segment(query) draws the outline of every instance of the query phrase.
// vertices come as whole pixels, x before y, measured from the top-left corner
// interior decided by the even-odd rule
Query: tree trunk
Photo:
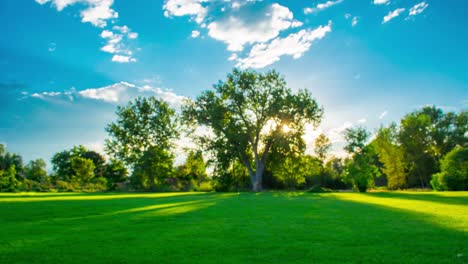
[[[256,171],[255,180],[252,184],[253,191],[256,192],[261,192],[263,188],[262,185],[263,171],[264,166],[260,165],[258,169]]]

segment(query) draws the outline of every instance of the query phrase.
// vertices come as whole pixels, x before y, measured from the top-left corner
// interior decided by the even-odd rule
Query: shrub
[[[468,150],[467,146],[462,148],[456,148],[449,152],[441,161],[441,172],[436,174],[432,175],[431,185],[433,189],[440,191],[449,190],[457,191],[458,190],[468,190]]]
[[[315,185],[311,187],[307,192],[312,193],[327,193],[332,192],[332,190],[328,188],[321,187],[320,185]]]
[[[201,182],[195,190],[196,191],[205,192],[209,192],[213,191],[213,187],[211,181],[204,181],[206,182]]]

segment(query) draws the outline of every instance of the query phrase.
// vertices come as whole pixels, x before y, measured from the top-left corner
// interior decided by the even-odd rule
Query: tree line
[[[137,98],[126,105],[117,107],[116,120],[105,127],[109,135],[104,144],[108,160],[100,153],[78,146],[55,154],[51,160],[53,172],[48,176],[45,160],[34,160],[24,165],[20,155],[7,152],[4,145],[0,145],[0,191],[211,191],[231,191],[275,189],[323,191],[334,189],[353,189],[364,192],[371,188],[381,187],[393,190],[412,188],[443,190],[468,190],[468,111],[446,113],[435,106],[427,106],[406,115],[397,123],[380,127],[373,135],[363,127],[348,128],[344,133],[346,158],[335,157],[329,154],[332,145],[328,137],[322,134],[315,139],[314,155],[307,155],[304,134],[306,124],[319,125],[323,111],[307,89],[295,91],[287,87],[284,77],[275,71],[260,73],[255,71],[234,69],[225,80],[219,82],[193,100],[186,99],[180,111],[173,109],[164,101],[155,97]],[[175,147],[178,141],[189,136],[197,147],[186,150],[188,159],[181,165],[175,166]],[[193,133],[201,128],[206,133]]]

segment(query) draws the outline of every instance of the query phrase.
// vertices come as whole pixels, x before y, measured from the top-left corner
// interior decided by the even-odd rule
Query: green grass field
[[[136,194],[0,194],[0,263],[468,263],[468,192],[426,193],[340,193],[320,194],[269,192],[265,193],[184,193]]]

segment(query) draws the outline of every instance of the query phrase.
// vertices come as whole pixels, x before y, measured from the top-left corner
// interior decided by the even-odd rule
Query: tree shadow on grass
[[[71,263],[239,263],[462,263],[466,260],[467,233],[438,225],[432,216],[398,209],[339,199],[331,195],[317,195],[307,194],[293,195],[269,193],[242,193],[238,194],[204,194],[200,196],[166,197],[155,200],[148,199],[96,200],[92,201],[100,209],[105,206],[110,208],[106,213],[89,218],[89,207],[82,207],[81,217],[35,224],[9,225],[16,230],[4,233],[4,240],[14,241],[29,240],[14,244],[9,248],[0,251],[0,263],[30,263],[31,259],[37,262]],[[77,201],[64,201],[64,203],[32,203],[32,210],[41,210],[51,206],[60,211]],[[12,211],[13,207],[4,209]],[[63,214],[71,214],[65,210]]]

